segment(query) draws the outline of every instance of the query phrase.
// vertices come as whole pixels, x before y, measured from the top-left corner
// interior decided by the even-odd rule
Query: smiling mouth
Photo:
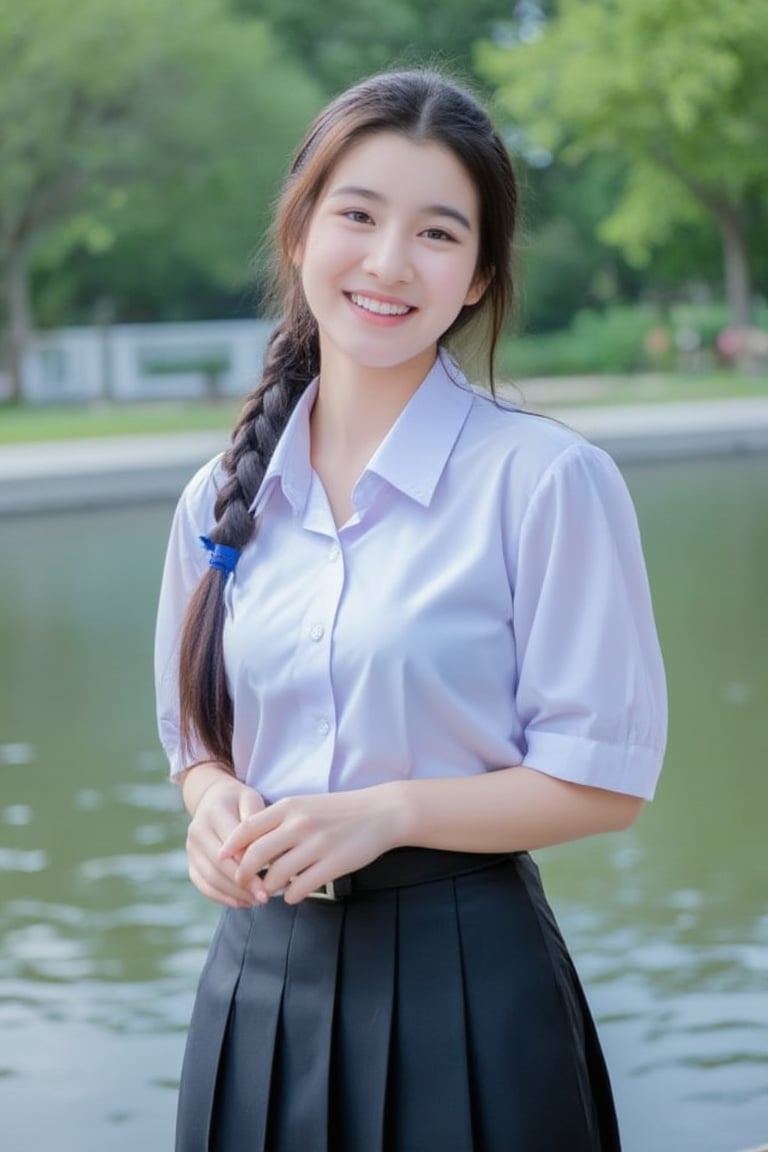
[[[375,315],[388,316],[404,316],[415,310],[410,305],[399,304],[377,300],[367,296],[355,293],[349,293],[348,295],[353,304]]]

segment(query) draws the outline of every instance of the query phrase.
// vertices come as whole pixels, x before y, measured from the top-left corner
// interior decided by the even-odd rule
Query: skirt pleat
[[[563,1152],[621,1152],[609,1078],[586,999],[530,858],[522,853],[487,868],[455,878],[353,896],[339,902],[308,900],[292,908],[279,899],[251,910],[225,911],[202,975],[185,1054],[179,1101],[176,1152]]]
[[[567,1148],[569,1152],[618,1152],[619,1144],[601,1144],[590,1088],[590,1075],[579,984],[538,880],[538,870],[528,856],[521,855],[496,869],[463,878],[458,908],[468,1007],[470,1059],[477,1100],[478,1127],[476,1147],[484,1152],[550,1152]]]
[[[294,924],[294,910],[276,900],[271,906],[269,931],[263,933],[251,910],[226,910],[201,978],[187,1040],[178,1109],[176,1152],[243,1152],[243,1132],[248,1131],[248,1152],[266,1152],[266,1132],[276,1037],[281,1011],[287,957]]]
[[[296,908],[294,929],[288,953],[282,1009],[278,1034],[266,1148],[289,1152],[335,1152],[328,1148],[331,1051],[340,936],[344,919],[344,906],[308,900]]]
[[[258,919],[245,910],[224,914],[228,917],[251,916],[252,926],[245,948],[241,976],[235,991],[217,1083],[213,1085],[216,1098],[210,1148],[220,1152],[243,1152],[243,1131],[248,1133],[248,1152],[265,1152],[268,1147],[266,1129],[272,1090],[275,1051],[281,1016],[287,961],[295,927],[295,910],[276,901],[269,932],[261,933]],[[206,1044],[206,1036],[198,1037],[198,1044]]]
[[[385,1132],[396,976],[397,918],[397,893],[387,890],[347,904],[344,932],[344,945],[340,959],[334,1050],[333,1112],[330,1145],[333,1152],[387,1152]]]
[[[234,915],[221,921],[212,941],[200,981],[204,994],[197,996],[187,1038],[177,1109],[176,1152],[208,1152],[216,1085],[233,999],[239,980],[251,925],[250,917],[246,914],[238,916]]]
[[[474,1147],[469,1080],[466,1057],[467,1043],[464,1014],[462,967],[456,923],[454,880],[400,889],[398,907],[398,958],[391,1115],[391,1147],[399,1152],[424,1152],[430,1148],[444,1152],[466,1152]]]
[[[562,998],[576,1043],[574,1050],[580,1057],[576,1065],[580,1090],[586,1115],[592,1116],[592,1146],[604,1152],[620,1152],[620,1134],[609,1075],[595,1024],[581,983],[566,945],[557,925],[554,914],[544,893],[538,868],[529,855],[523,854],[516,859],[516,868],[538,920],[542,934],[548,945],[553,972],[559,977]]]

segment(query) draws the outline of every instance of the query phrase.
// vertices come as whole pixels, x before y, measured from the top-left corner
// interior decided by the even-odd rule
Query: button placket
[[[318,771],[330,779],[335,745],[336,704],[333,689],[331,672],[332,630],[344,583],[344,569],[342,548],[334,537],[322,539],[318,534],[318,544],[323,550],[316,557],[312,579],[312,592],[305,609],[302,627],[301,659],[304,688],[302,704],[303,728],[309,743],[308,754]]]

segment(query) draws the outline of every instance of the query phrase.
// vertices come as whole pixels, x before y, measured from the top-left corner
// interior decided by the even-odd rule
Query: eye
[[[357,209],[351,209],[341,213],[344,217],[354,223],[363,224],[368,224],[373,222],[371,216],[363,210]]]
[[[435,227],[431,228],[425,229],[422,235],[431,240],[454,242],[454,237],[443,229]]]

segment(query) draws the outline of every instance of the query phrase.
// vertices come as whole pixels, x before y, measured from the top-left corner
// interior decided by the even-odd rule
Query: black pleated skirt
[[[520,853],[481,871],[404,888],[354,895],[338,903],[310,899],[293,908],[276,898],[266,906],[224,911],[202,973],[187,1041],[179,1097],[176,1152],[619,1152],[620,1142],[609,1080],[590,1011],[530,856]]]

